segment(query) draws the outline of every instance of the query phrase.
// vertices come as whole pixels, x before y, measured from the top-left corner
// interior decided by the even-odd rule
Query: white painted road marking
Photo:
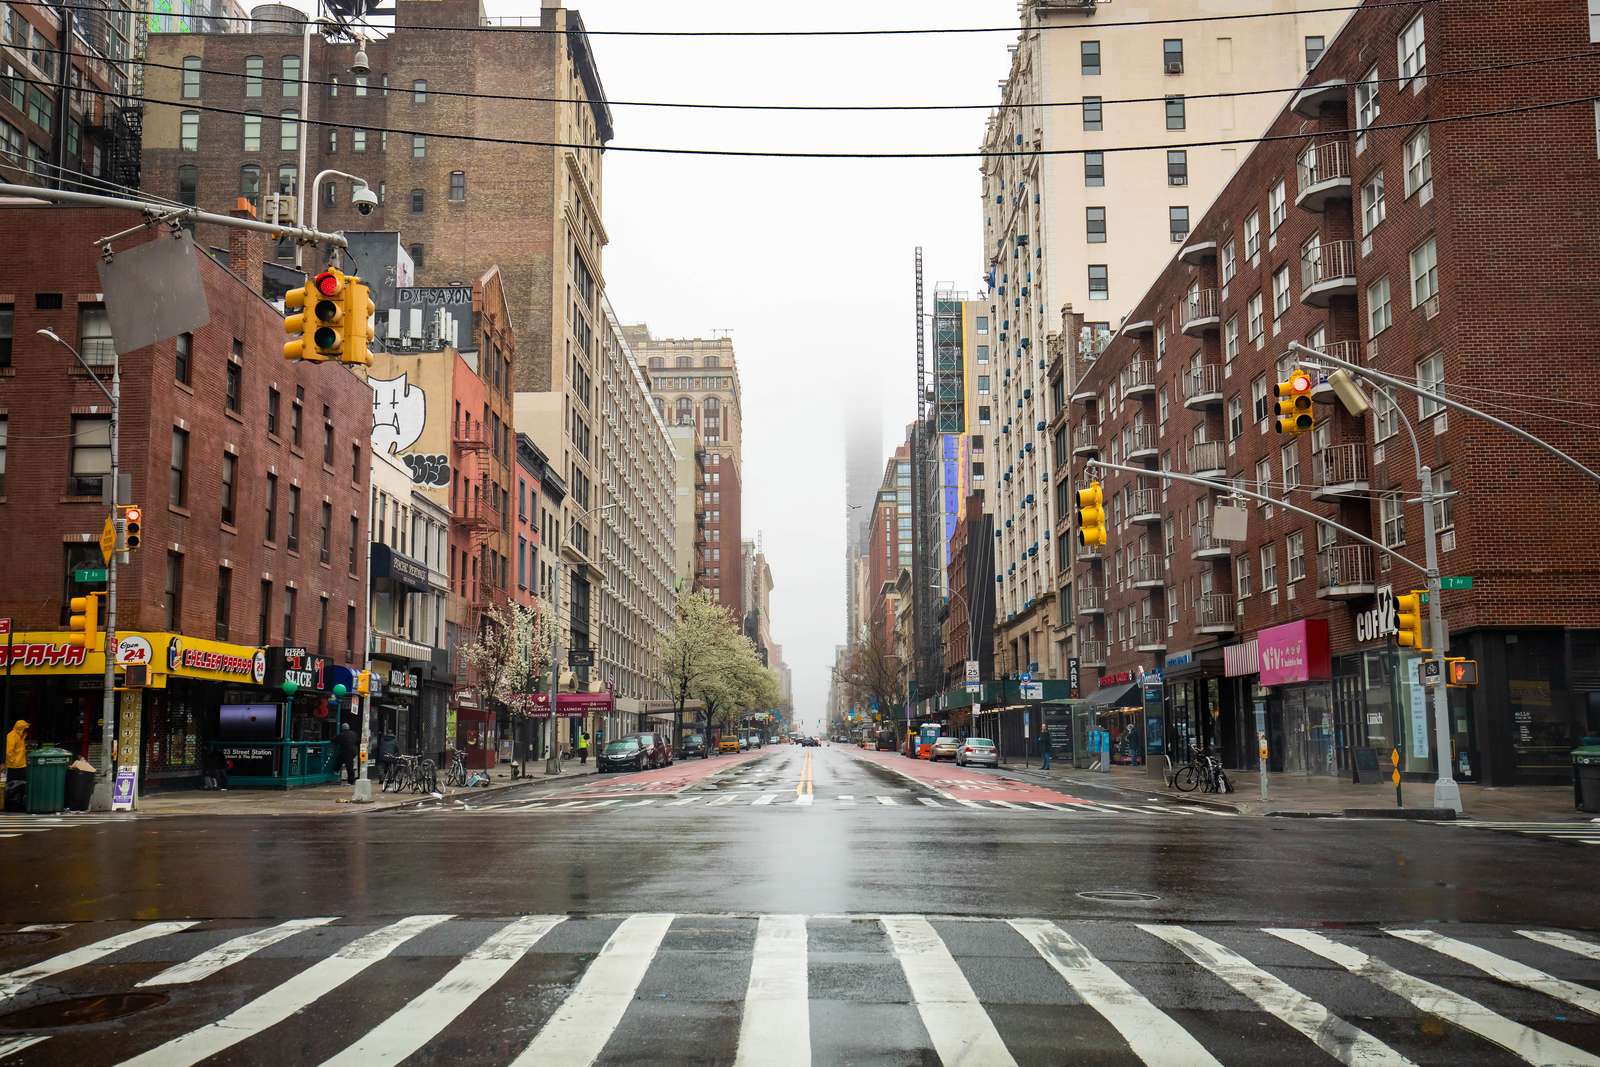
[[[633,999],[674,917],[669,914],[634,915],[624,920],[613,933],[571,993],[510,1067],[588,1067],[598,1058]]]
[[[1069,984],[1078,995],[1117,1029],[1135,1054],[1151,1067],[1220,1067],[1217,1061],[1191,1035],[1055,924],[1043,920],[1011,919],[1008,924],[1025,937],[1035,949]]]
[[[232,939],[185,962],[173,965],[154,977],[138,983],[139,987],[185,984],[201,980],[232,965],[256,952],[286,939],[303,930],[333,922],[335,917],[324,917],[293,919],[275,926],[253,931]]]
[[[1405,973],[1349,945],[1342,944],[1310,930],[1268,929],[1269,933],[1331,961],[1409,1001],[1421,1011],[1432,1014],[1500,1046],[1538,1067],[1600,1067],[1600,1058],[1498,1014],[1480,1004],[1449,989]]]
[[[1348,1067],[1385,1067],[1412,1063],[1373,1036],[1345,1021],[1320,1004],[1218,943],[1182,927],[1140,924],[1139,928],[1173,945],[1270,1015],[1277,1017]]]
[[[0,1003],[40,980],[97,961],[106,956],[145,941],[181,931],[196,925],[196,921],[175,921],[148,924],[25,967],[0,977]]]
[[[1550,975],[1537,969],[1479,947],[1426,930],[1388,930],[1389,934],[1426,947],[1477,968],[1500,981],[1525,987],[1583,1009],[1600,1016],[1600,992]]]
[[[946,1065],[969,1065],[985,1067],[1016,1067],[1016,1063],[960,968],[930,923],[917,915],[884,916],[880,920],[890,939],[936,1053]]]
[[[799,915],[767,915],[759,919],[742,1019],[735,1067],[808,1067],[811,1063],[806,919]]]
[[[420,915],[407,917],[356,940],[332,956],[322,960],[217,1021],[186,1034],[124,1062],[125,1067],[187,1067],[227,1049],[293,1016],[327,993],[339,987],[391,953],[399,945],[452,916],[448,915]]]
[[[770,793],[762,795],[753,802],[753,806],[764,806],[772,804],[777,798],[778,794]]]
[[[1600,961],[1600,945],[1563,933],[1551,931],[1517,930],[1519,935],[1549,946],[1592,959]]]

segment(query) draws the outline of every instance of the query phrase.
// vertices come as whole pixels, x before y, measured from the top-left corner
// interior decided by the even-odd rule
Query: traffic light
[[[307,350],[305,334],[306,326],[306,307],[314,298],[313,280],[308,277],[303,287],[289,290],[284,296],[285,308],[284,331],[290,338],[282,348],[285,359],[318,362],[326,361],[326,357]]]
[[[1100,481],[1092,481],[1087,488],[1079,490],[1077,494],[1079,527],[1078,536],[1080,544],[1086,547],[1098,547],[1107,544],[1106,516],[1103,505],[1104,501],[1103,490]]]
[[[1276,404],[1278,415],[1275,422],[1276,432],[1299,435],[1311,431],[1315,426],[1312,396],[1314,382],[1310,373],[1297,367],[1290,374],[1288,380],[1276,383],[1276,394],[1279,398]]]
[[[356,691],[358,695],[365,696],[369,696],[371,691],[371,679],[372,675],[370,671],[363,670],[358,672],[356,680]]]
[[[328,268],[313,278],[312,288],[314,331],[312,335],[313,346],[320,359],[344,358],[348,319],[346,308],[349,285],[347,277],[338,268]]]
[[[123,550],[130,552],[139,548],[142,542],[142,508],[136,505],[126,505],[121,507],[124,531]]]
[[[1447,684],[1452,687],[1467,687],[1476,686],[1479,682],[1479,666],[1477,661],[1459,657],[1446,659],[1446,666],[1448,670]]]
[[[357,277],[351,276],[346,279],[344,295],[345,344],[340,356],[342,362],[349,364],[370,365],[369,343],[375,338],[374,316],[376,308],[367,285]]]
[[[1396,597],[1397,622],[1397,641],[1400,646],[1414,649],[1418,651],[1427,651],[1422,610],[1424,593],[1418,589]]]
[[[84,596],[71,598],[69,605],[72,613],[68,624],[71,631],[66,640],[67,644],[89,650],[95,650],[102,647],[99,626],[99,604],[102,593],[91,593]]]

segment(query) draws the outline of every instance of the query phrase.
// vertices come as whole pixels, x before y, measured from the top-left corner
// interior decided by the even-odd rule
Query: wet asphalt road
[[[647,773],[540,784],[409,810],[328,817],[145,818],[77,825],[0,840],[0,1063],[107,1064],[147,1051],[147,1062],[319,1063],[350,1049],[351,1062],[604,1063],[895,1064],[1117,1063],[1598,1063],[1600,1054],[1599,852],[1591,846],[1460,827],[1374,821],[1227,818],[1107,789],[1073,785],[1068,797],[996,772],[917,767],[914,781],[887,755],[785,746]],[[139,987],[179,963],[189,969],[158,985]],[[285,920],[326,920],[273,934]]]

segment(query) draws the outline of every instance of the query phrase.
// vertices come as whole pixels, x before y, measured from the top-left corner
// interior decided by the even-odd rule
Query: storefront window
[[[1516,642],[1507,646],[1507,700],[1518,784],[1527,784],[1544,779],[1569,782],[1571,773],[1570,750],[1579,743],[1573,732],[1573,718],[1567,710],[1564,680],[1561,676],[1561,637],[1522,632]]]
[[[201,740],[200,723],[204,712],[203,698],[187,692],[188,687],[174,684],[165,693],[147,689],[144,728],[144,763],[143,776],[147,780],[198,775],[201,771]]]

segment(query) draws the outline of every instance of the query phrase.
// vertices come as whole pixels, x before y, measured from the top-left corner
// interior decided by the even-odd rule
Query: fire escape
[[[467,569],[466,596],[469,612],[475,616],[506,597],[485,549],[489,539],[501,527],[502,517],[494,484],[489,474],[487,460],[490,444],[482,423],[474,425],[469,420],[453,428],[452,438],[457,470],[462,475],[461,488],[456,498],[453,522],[469,534],[470,542],[469,560],[476,561],[475,575],[472,562],[464,562],[463,567]],[[467,456],[475,457],[469,466]]]

